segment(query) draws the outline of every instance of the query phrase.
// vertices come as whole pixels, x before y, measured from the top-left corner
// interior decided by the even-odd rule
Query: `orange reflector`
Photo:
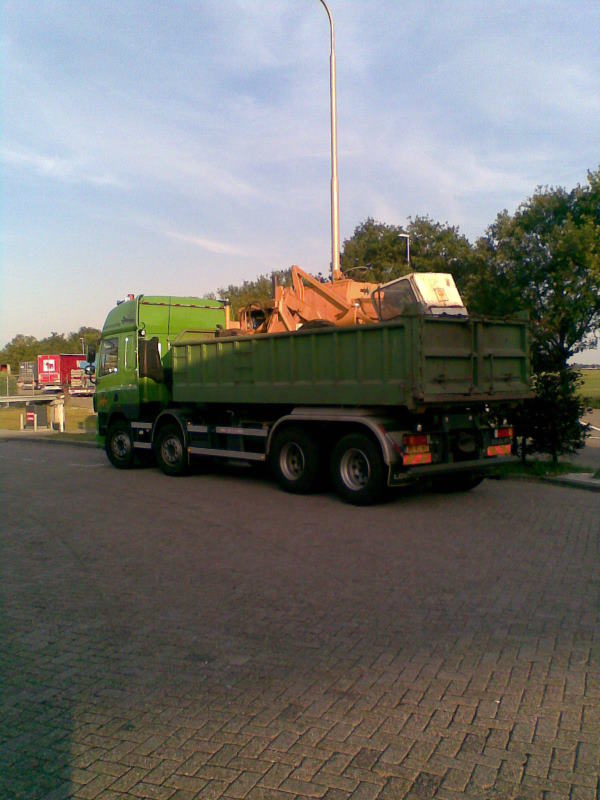
[[[511,444],[504,444],[502,445],[496,445],[488,446],[487,451],[487,456],[491,457],[495,456],[510,455],[511,453]]]
[[[425,453],[419,453],[413,455],[405,454],[402,459],[403,465],[409,465],[428,464],[432,463],[432,456],[430,452]]]

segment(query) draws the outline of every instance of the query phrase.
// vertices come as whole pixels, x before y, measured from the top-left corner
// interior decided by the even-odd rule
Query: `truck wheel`
[[[272,471],[280,487],[286,491],[293,493],[309,493],[317,489],[321,473],[322,462],[320,449],[316,441],[303,429],[289,426],[276,435],[271,448],[270,463]]]
[[[432,484],[434,491],[443,493],[447,493],[468,491],[476,487],[484,480],[484,476],[467,474],[458,474],[435,478]]]
[[[128,469],[134,466],[134,457],[133,438],[130,425],[126,420],[118,420],[110,425],[105,438],[105,448],[108,458],[112,465],[120,469]]]
[[[166,426],[159,431],[155,444],[155,449],[157,464],[164,473],[170,476],[178,476],[186,473],[188,468],[187,456],[181,431],[176,424],[166,425]]]
[[[345,501],[355,505],[370,505],[380,500],[383,496],[386,487],[385,478],[385,467],[379,446],[367,435],[362,433],[353,433],[345,436],[335,446],[332,457],[332,470],[334,484],[337,492]]]

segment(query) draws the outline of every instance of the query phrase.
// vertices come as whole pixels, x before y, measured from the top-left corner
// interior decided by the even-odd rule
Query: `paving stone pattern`
[[[234,470],[170,480],[155,470],[120,472],[106,465],[102,452],[42,444],[0,442],[0,800],[124,800],[129,797],[162,800],[292,800],[296,798],[371,800],[483,798],[487,800],[593,800],[598,797],[600,766],[600,659],[598,649],[598,536],[600,532],[600,495],[538,483],[487,481],[468,495],[410,495],[373,509],[355,509],[326,494],[309,498],[284,495],[258,475]]]

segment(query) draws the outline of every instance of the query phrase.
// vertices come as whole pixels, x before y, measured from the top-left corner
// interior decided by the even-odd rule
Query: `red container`
[[[59,391],[69,387],[71,383],[71,370],[80,368],[86,361],[86,355],[81,354],[51,354],[38,356],[38,383],[40,388],[47,391]]]

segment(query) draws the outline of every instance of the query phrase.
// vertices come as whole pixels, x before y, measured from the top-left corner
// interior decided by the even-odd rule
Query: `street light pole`
[[[330,27],[330,42],[331,46],[330,59],[330,98],[331,120],[331,246],[332,250],[331,267],[331,275],[333,281],[340,279],[342,275],[340,267],[339,211],[339,193],[337,163],[337,107],[336,84],[335,39],[333,17],[325,0],[320,0],[328,16]]]

